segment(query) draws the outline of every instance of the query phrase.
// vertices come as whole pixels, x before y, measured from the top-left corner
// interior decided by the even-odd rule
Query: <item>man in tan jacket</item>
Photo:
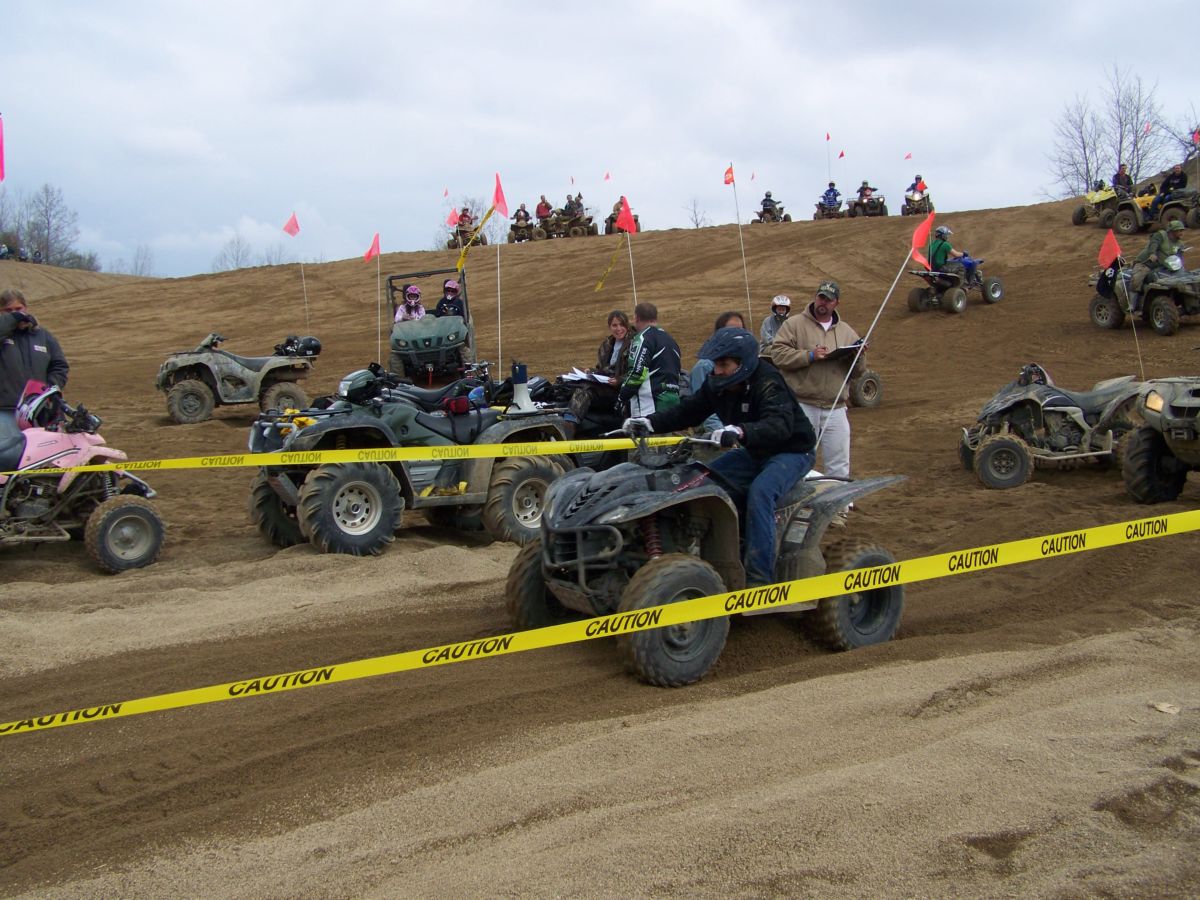
[[[798,315],[789,316],[779,329],[774,340],[763,352],[780,369],[816,433],[820,435],[821,471],[827,475],[848,478],[850,473],[850,428],[846,410],[847,391],[839,391],[852,364],[857,372],[864,368],[861,353],[855,365],[855,345],[861,338],[838,314],[840,290],[836,282],[828,280],[820,284],[815,299]]]

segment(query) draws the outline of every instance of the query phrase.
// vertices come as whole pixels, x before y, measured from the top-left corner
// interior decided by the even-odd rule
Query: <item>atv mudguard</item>
[[[565,420],[558,416],[542,415],[504,419],[484,430],[474,444],[512,444],[511,452],[506,452],[504,456],[521,456],[520,444],[568,440]],[[493,458],[463,460],[463,478],[467,483],[467,493],[486,492],[490,485],[492,470],[497,460]],[[551,461],[557,457],[546,457]]]

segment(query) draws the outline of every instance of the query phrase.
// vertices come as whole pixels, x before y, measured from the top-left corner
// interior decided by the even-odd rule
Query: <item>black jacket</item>
[[[40,326],[30,330],[16,330],[17,321],[11,313],[0,313],[0,409],[15,409],[27,381],[33,379],[63,388],[67,381],[69,366],[59,344],[50,332]]]
[[[700,424],[714,412],[724,424],[737,426],[745,432],[741,443],[755,459],[762,460],[779,453],[811,452],[817,439],[811,425],[779,371],[769,360],[761,359],[755,371],[747,381],[721,392],[714,392],[706,379],[698,392],[682,399],[678,406],[657,412],[648,417],[656,433],[669,432]]]
[[[1160,186],[1159,193],[1164,194],[1186,188],[1188,179],[1186,172],[1181,172],[1177,174],[1173,172],[1167,174]]]
[[[443,296],[436,305],[434,313],[435,317],[452,316],[466,317],[462,301],[460,297],[453,297]]]

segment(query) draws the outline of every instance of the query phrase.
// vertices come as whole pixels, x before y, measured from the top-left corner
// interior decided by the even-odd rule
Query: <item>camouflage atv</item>
[[[475,362],[475,331],[468,298],[466,271],[458,272],[454,267],[421,272],[390,275],[387,279],[387,292],[393,315],[403,300],[404,289],[408,285],[439,276],[455,278],[459,283],[459,298],[466,316],[435,316],[431,307],[425,317],[416,321],[395,322],[392,327],[388,370],[414,381],[420,380],[431,385],[434,380],[459,379],[466,368]]]
[[[1171,198],[1160,206],[1156,217],[1151,216],[1150,208],[1157,193],[1157,186],[1151,183],[1139,191],[1136,196],[1126,196],[1120,199],[1118,209],[1110,225],[1118,234],[1131,235],[1146,230],[1157,223],[1166,228],[1172,220],[1178,220],[1193,228],[1200,223],[1200,212],[1192,212],[1200,206],[1200,197],[1195,187],[1173,192]]]
[[[1122,472],[1127,491],[1138,503],[1151,504],[1175,500],[1182,492],[1189,471],[1200,468],[1200,436],[1197,425],[1200,408],[1200,377],[1175,377],[1149,381],[1142,388],[1137,401],[1137,411],[1145,423],[1128,436],[1123,455]]]
[[[556,210],[556,214],[546,221],[544,225],[547,237],[553,238],[594,236],[599,234],[599,227],[593,221],[593,217],[583,212],[573,215],[568,214],[563,210]]]
[[[264,412],[271,409],[304,408],[309,402],[307,394],[295,383],[310,373],[321,350],[320,341],[314,337],[288,337],[274,348],[274,355],[266,357],[241,357],[220,349],[225,337],[212,332],[192,351],[173,353],[161,364],[155,383],[156,388],[165,393],[168,413],[178,424],[194,424],[211,418],[215,406],[257,403]]]
[[[471,236],[474,232],[475,226],[456,225],[452,229],[451,234],[447,242],[446,247],[451,250],[460,249],[468,244],[471,240]],[[486,235],[481,231],[475,238],[474,245],[487,245],[488,241]]]
[[[538,535],[546,488],[571,463],[562,459],[521,456],[468,459],[456,449],[474,444],[509,444],[567,439],[566,422],[560,415],[493,408],[487,396],[477,399],[448,392],[442,409],[430,412],[414,401],[411,386],[393,391],[395,378],[376,364],[345,376],[334,395],[299,413],[270,413],[260,416],[250,431],[249,446],[252,452],[302,452],[339,449],[362,449],[363,462],[263,467],[251,485],[249,515],[262,534],[280,548],[309,541],[321,552],[376,556],[393,540],[405,509],[421,511],[435,525],[488,532],[494,539],[524,544]],[[375,462],[370,459],[372,448],[435,447],[436,459],[407,462]]]

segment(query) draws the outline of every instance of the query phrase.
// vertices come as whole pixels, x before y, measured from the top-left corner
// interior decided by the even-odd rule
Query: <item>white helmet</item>
[[[785,295],[777,295],[772,298],[771,305],[773,310],[777,307],[783,307],[790,311],[791,301],[789,297]]]

